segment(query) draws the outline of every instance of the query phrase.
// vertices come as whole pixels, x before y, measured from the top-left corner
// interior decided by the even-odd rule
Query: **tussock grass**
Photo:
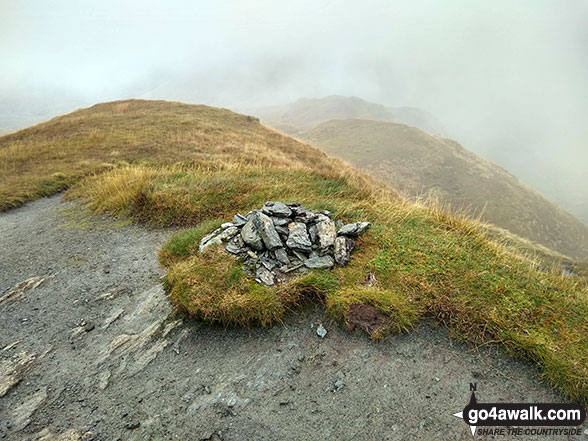
[[[159,258],[169,271],[164,284],[177,307],[200,319],[230,325],[267,325],[283,320],[284,315],[305,300],[322,301],[329,312],[344,325],[350,320],[350,310],[357,305],[371,305],[387,318],[386,326],[371,331],[372,338],[380,338],[389,332],[407,332],[427,314],[447,325],[455,336],[475,345],[499,343],[515,356],[536,361],[548,381],[572,398],[588,402],[588,295],[585,282],[538,268],[537,262],[488,238],[487,230],[481,223],[450,213],[441,206],[417,204],[399,198],[395,192],[337,160],[261,126],[254,120],[219,109],[175,104],[131,101],[101,105],[12,135],[0,139],[0,146],[17,142],[27,142],[32,153],[35,136],[69,144],[69,135],[84,145],[92,136],[99,139],[90,150],[109,152],[114,148],[127,164],[114,164],[96,174],[89,168],[83,169],[86,176],[68,191],[68,197],[81,199],[93,212],[114,214],[157,226],[175,225],[187,227],[162,247]],[[374,227],[359,239],[349,265],[329,271],[315,271],[272,289],[252,282],[235,259],[217,247],[198,254],[199,239],[238,211],[244,213],[259,206],[267,200],[296,201],[313,208],[326,208],[343,221],[369,220]],[[17,192],[26,188],[11,184],[2,188]],[[112,140],[131,139],[125,148]],[[48,168],[55,173],[54,162]],[[68,177],[69,168],[62,171]]]

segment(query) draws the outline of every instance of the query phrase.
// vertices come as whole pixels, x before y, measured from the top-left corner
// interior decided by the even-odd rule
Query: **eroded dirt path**
[[[118,227],[107,218],[93,218],[81,229],[68,226],[72,219],[62,211],[76,208],[72,203],[62,204],[58,196],[37,201],[0,215],[0,438],[11,440],[311,440],[407,440],[472,439],[468,426],[450,414],[461,411],[467,402],[469,382],[478,382],[479,401],[559,401],[563,399],[539,382],[535,367],[511,360],[496,348],[475,351],[449,339],[446,331],[425,324],[409,335],[388,337],[384,342],[374,343],[359,333],[350,335],[331,321],[317,305],[292,315],[284,324],[265,329],[227,329],[207,326],[175,316],[159,282],[164,270],[157,264],[156,251],[172,232],[147,230],[137,226]],[[315,334],[319,322],[329,331],[323,340]]]

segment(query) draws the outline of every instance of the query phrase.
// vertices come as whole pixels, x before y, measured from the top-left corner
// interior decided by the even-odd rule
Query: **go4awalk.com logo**
[[[461,412],[453,414],[455,417],[462,418],[470,428],[473,437],[478,433],[484,435],[504,436],[541,435],[556,435],[573,436],[581,434],[581,425],[586,419],[586,409],[578,403],[479,403],[475,395],[477,384],[470,383],[471,396],[470,401]]]

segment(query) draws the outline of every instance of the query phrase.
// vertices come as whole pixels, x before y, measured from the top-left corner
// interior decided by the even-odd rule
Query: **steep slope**
[[[428,132],[442,134],[444,129],[441,123],[432,115],[421,109],[410,107],[388,107],[360,99],[356,97],[348,97],[335,95],[317,99],[304,98],[292,103],[282,106],[275,106],[251,110],[252,114],[260,117],[264,123],[290,134],[296,134],[302,131],[307,130],[325,121],[337,119],[364,119],[396,122],[418,127]]]
[[[454,141],[429,134],[413,127],[394,123],[362,120],[333,120],[298,135],[327,153],[345,160],[389,184],[408,197],[431,194],[454,207],[467,208],[475,215],[481,215],[484,220],[564,254],[579,259],[588,259],[588,227],[543,197],[537,192],[521,183],[512,175],[497,165],[470,152]]]
[[[266,128],[254,118],[219,109],[175,103],[131,100],[102,104],[66,115],[29,129],[0,138],[3,196],[12,202],[46,193],[60,186],[43,186],[45,180],[71,186],[66,196],[83,201],[88,209],[156,226],[185,226],[160,249],[159,260],[167,269],[164,286],[178,309],[190,312],[196,319],[227,324],[267,325],[285,320],[290,311],[308,300],[320,301],[328,313],[343,326],[357,321],[356,310],[370,310],[376,317],[376,325],[363,327],[375,339],[393,332],[408,332],[427,316],[442,322],[465,341],[478,345],[500,343],[514,355],[537,362],[548,381],[574,399],[588,400],[588,289],[581,279],[539,270],[533,262],[491,241],[477,223],[436,209],[408,202],[381,183],[314,148]],[[357,240],[349,265],[328,270],[314,270],[271,288],[251,280],[239,261],[217,246],[198,252],[200,239],[237,213],[246,213],[268,201],[298,202],[311,209],[327,209],[342,222],[371,221],[372,228]]]

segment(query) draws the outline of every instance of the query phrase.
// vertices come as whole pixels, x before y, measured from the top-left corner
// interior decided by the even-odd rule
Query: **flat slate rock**
[[[318,237],[319,247],[324,250],[334,245],[335,239],[337,235],[336,231],[335,224],[332,220],[326,220],[320,222],[316,224],[317,235]]]
[[[305,252],[310,252],[312,248],[312,244],[305,224],[300,222],[293,222],[288,225],[289,232],[288,238],[286,242],[286,246],[294,250]]]
[[[256,279],[260,280],[262,283],[268,286],[273,286],[275,283],[275,275],[269,270],[263,266],[262,266],[256,270]]]
[[[358,222],[354,223],[348,224],[340,228],[337,234],[346,236],[357,237],[363,234],[371,227],[371,223],[367,222]]]
[[[253,222],[258,232],[261,237],[266,248],[270,251],[284,246],[277,232],[271,219],[265,214],[261,212],[257,212],[253,218]]]
[[[335,239],[334,248],[334,257],[335,261],[338,265],[342,266],[346,265],[349,261],[351,252],[354,247],[354,240],[345,236],[339,236]]]
[[[334,258],[329,255],[320,256],[316,255],[318,256],[311,257],[304,262],[305,266],[310,269],[326,269],[330,268],[334,266]]]
[[[251,219],[241,228],[241,236],[244,242],[249,246],[255,250],[263,250],[264,244],[260,234],[256,227],[253,219]]]
[[[248,221],[247,217],[244,216],[240,214],[236,214],[233,219],[233,223],[237,226],[241,227],[242,226]]]
[[[292,212],[290,208],[284,204],[280,202],[275,202],[267,201],[262,208],[262,212],[268,215],[273,216],[287,218],[291,216]]]

